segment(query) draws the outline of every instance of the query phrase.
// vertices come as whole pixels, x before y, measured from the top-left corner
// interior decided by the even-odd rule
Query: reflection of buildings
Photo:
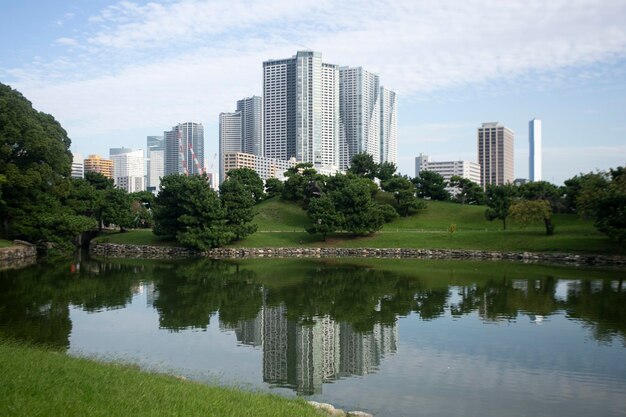
[[[263,346],[263,376],[265,382],[293,388],[300,394],[308,395],[321,393],[323,383],[336,379],[353,375],[364,375],[375,371],[386,354],[394,353],[397,349],[397,327],[376,324],[372,332],[363,334],[355,331],[350,324],[337,322],[327,316],[315,319],[314,323],[301,324],[287,319],[285,306],[264,306],[255,319],[240,322],[235,331],[238,341],[244,345]]]

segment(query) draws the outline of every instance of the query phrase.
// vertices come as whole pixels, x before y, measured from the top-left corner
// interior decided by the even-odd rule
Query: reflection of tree
[[[618,281],[597,280],[593,281],[579,281],[570,286],[565,304],[565,309],[569,318],[582,320],[592,327],[594,337],[598,340],[604,342],[610,342],[614,336],[619,335],[626,341],[626,288],[622,279]]]

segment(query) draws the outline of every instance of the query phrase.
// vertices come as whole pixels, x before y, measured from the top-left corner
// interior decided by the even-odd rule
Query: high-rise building
[[[347,169],[354,155],[361,153],[367,153],[371,155],[376,163],[385,162],[397,163],[397,100],[396,93],[381,86],[379,76],[360,67],[340,67],[340,129],[339,162],[341,169]]]
[[[219,177],[220,185],[225,179],[225,175],[227,171],[225,169],[225,155],[229,154],[242,152],[242,142],[241,138],[242,126],[242,113],[238,111],[233,113],[220,113],[219,118]]]
[[[446,182],[449,182],[452,176],[459,176],[470,180],[478,184],[481,184],[481,168],[479,164],[471,161],[434,161],[427,155],[421,154],[415,158],[415,176],[418,177],[421,171],[431,171],[440,174]],[[452,191],[453,189],[448,190]]]
[[[529,122],[529,181],[542,181],[542,123],[540,119],[535,118]]]
[[[510,129],[497,122],[485,123],[477,129],[478,161],[481,166],[481,186],[485,187],[489,184],[500,185],[514,182],[514,132]]]
[[[163,136],[147,136],[146,161],[147,162],[146,167],[146,190],[153,192],[158,192],[160,188],[160,180],[164,175],[164,140]]]
[[[262,98],[258,96],[251,96],[237,101],[237,110],[241,115],[241,147],[240,151],[259,156],[263,156],[263,123]]]
[[[115,186],[128,192],[131,193],[145,190],[144,175],[144,157],[143,150],[126,148],[110,148],[110,158],[113,162],[113,177]]]
[[[71,174],[71,178],[84,178],[84,161],[81,155],[79,154],[74,154],[73,152],[72,157]]]
[[[102,174],[108,178],[113,178],[113,161],[109,159],[102,159],[99,155],[91,154],[88,158],[84,160],[84,172],[97,172]]]
[[[310,162],[317,166],[322,165],[337,165],[339,129],[338,117],[339,107],[339,71],[336,65],[322,63],[322,53],[309,51],[298,51],[294,57],[286,59],[264,61],[263,67],[264,157],[287,160],[293,157],[300,162]]]
[[[187,122],[174,126],[171,131],[164,131],[164,155],[165,163],[164,174],[167,175],[174,173],[179,173],[188,175],[204,173],[204,142],[203,125],[199,123]]]

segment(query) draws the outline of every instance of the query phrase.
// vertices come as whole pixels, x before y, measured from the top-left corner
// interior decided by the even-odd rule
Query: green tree
[[[480,205],[484,203],[484,192],[481,186],[469,179],[458,176],[452,176],[449,185],[457,190],[454,196],[454,200],[462,204],[471,204]]]
[[[129,194],[124,190],[116,188],[105,190],[105,203],[102,210],[102,220],[105,225],[114,225],[120,228],[122,232],[134,225],[134,216],[131,210],[131,199]]]
[[[323,176],[317,173],[312,163],[300,163],[290,168],[284,173],[288,180],[285,180],[281,196],[284,200],[299,202],[306,208],[309,198],[314,197],[311,192],[315,192],[319,189],[318,182],[323,182]]]
[[[357,176],[372,179],[372,180],[376,177],[379,172],[379,168],[378,164],[374,161],[373,156],[367,153],[363,152],[363,153],[356,154],[352,157],[351,161],[350,166],[347,171]]]
[[[610,174],[611,180],[600,196],[596,201],[594,210],[595,218],[595,225],[600,232],[621,243],[626,241],[626,170],[623,166],[616,169],[611,169]]]
[[[446,181],[441,175],[433,171],[424,170],[419,172],[419,175],[411,180],[415,186],[418,197],[436,200],[447,200],[451,197],[446,189]]]
[[[237,179],[247,190],[253,197],[255,202],[257,203],[263,200],[265,196],[263,180],[260,177],[257,172],[249,168],[239,168],[228,171],[227,175],[227,179]]]
[[[545,226],[547,235],[551,235],[554,234],[554,227],[552,223],[552,211],[551,206],[548,200],[525,200],[521,199],[513,202],[509,208],[509,215],[520,227],[524,228],[535,222],[543,222]]]
[[[372,200],[372,183],[375,186],[371,180],[366,178],[360,178],[351,174],[346,175],[338,174],[328,179],[327,186],[328,193],[335,205],[336,210],[344,216],[344,229],[358,235],[365,235],[370,234],[380,229],[385,221],[383,213],[377,204]]]
[[[386,161],[379,164],[378,167],[376,177],[383,183],[391,179],[394,175],[397,169],[396,163]]]
[[[564,211],[564,205],[562,198],[563,191],[558,187],[546,181],[535,181],[526,183],[520,186],[519,191],[520,197],[527,200],[544,200],[549,202],[553,212],[560,212]]]
[[[270,198],[281,194],[283,190],[284,186],[283,182],[276,178],[271,177],[273,178],[268,178],[265,183],[265,191],[268,198]]]
[[[487,220],[492,221],[496,219],[502,220],[504,230],[506,230],[506,220],[509,214],[509,208],[513,200],[517,195],[517,187],[511,184],[506,184],[502,185],[488,185],[486,191],[486,204],[488,208],[485,212],[485,216]]]
[[[417,199],[415,195],[415,189],[413,183],[406,177],[395,175],[391,178],[383,183],[383,189],[388,192],[393,193],[395,200],[398,214],[405,217],[409,215],[410,211],[417,211],[425,208],[425,203],[421,200]]]
[[[307,214],[311,223],[306,229],[308,233],[313,234],[321,233],[323,237],[325,242],[327,234],[340,230],[344,222],[343,215],[337,211],[331,197],[324,195],[318,198],[313,198],[310,202],[307,210]]]
[[[595,196],[594,194],[600,190],[604,189],[608,186],[609,178],[605,172],[590,172],[586,174],[580,174],[564,181],[564,186],[562,190],[564,196],[565,210],[572,213],[578,213],[587,216],[591,216],[590,210],[592,207]],[[582,199],[579,198],[583,195]]]
[[[155,200],[153,212],[155,226],[153,231],[156,235],[171,238],[175,238],[182,244],[202,250],[223,245],[231,241],[235,236],[226,225],[226,215],[217,193],[210,188],[206,175],[196,175],[188,176],[173,174],[162,178],[160,191]]]
[[[225,212],[226,224],[230,231],[234,234],[236,239],[240,239],[257,231],[257,226],[252,223],[254,215],[255,196],[253,191],[236,176],[228,176],[226,180],[220,185],[220,198]]]

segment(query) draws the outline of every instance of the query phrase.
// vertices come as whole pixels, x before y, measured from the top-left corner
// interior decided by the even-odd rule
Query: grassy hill
[[[254,221],[258,228],[258,232],[240,241],[232,243],[230,247],[393,247],[447,249],[472,249],[483,250],[626,254],[626,250],[597,231],[591,221],[583,219],[576,215],[554,214],[555,235],[546,237],[543,224],[521,229],[512,221],[507,221],[507,230],[503,230],[501,221],[488,222],[484,216],[485,206],[461,205],[449,202],[429,201],[426,209],[408,217],[402,217],[384,226],[381,231],[366,237],[356,237],[346,233],[330,234],[326,242],[321,241],[321,236],[306,234],[307,214],[298,204],[273,198],[264,201],[256,206],[257,213]],[[148,230],[109,235],[97,239],[115,243],[162,245],[175,245],[175,242],[163,242]],[[380,202],[388,202],[393,197],[382,192],[377,198]],[[452,234],[447,230],[452,223],[456,225],[456,232]]]

